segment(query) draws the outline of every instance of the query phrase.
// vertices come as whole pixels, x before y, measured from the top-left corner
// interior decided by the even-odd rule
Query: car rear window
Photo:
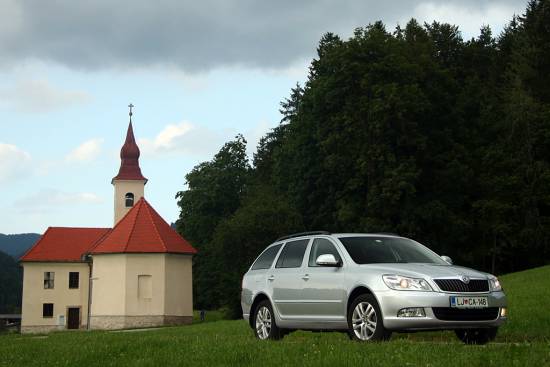
[[[260,255],[254,263],[251,268],[251,270],[265,269],[269,269],[271,266],[279,250],[282,245],[280,244],[268,248]]]
[[[296,268],[301,266],[307,245],[309,241],[308,239],[293,241],[286,243],[280,255],[276,264],[276,268]]]

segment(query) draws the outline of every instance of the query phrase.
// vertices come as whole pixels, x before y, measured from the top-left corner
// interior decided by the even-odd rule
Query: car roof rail
[[[368,233],[370,234],[374,234],[374,235],[378,234],[379,235],[383,235],[396,236],[400,237],[400,235],[396,233],[388,232],[375,232],[373,233]]]
[[[308,232],[302,232],[289,235],[278,238],[275,242],[276,242],[292,238],[304,236],[313,235],[330,235],[331,233],[332,232],[324,231],[310,231]]]

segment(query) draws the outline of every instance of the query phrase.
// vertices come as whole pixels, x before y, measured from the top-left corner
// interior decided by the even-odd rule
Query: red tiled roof
[[[46,231],[30,250],[21,257],[20,261],[58,261],[62,262],[69,261],[81,261],[82,255],[89,251],[93,246],[111,230],[110,228],[79,228],[57,227],[49,227]]]
[[[111,232],[95,245],[91,254],[112,253],[180,253],[193,254],[198,251],[176,232],[151,206],[143,197],[134,206],[115,226]]]
[[[147,180],[142,174],[139,164],[140,150],[136,143],[133,131],[132,122],[130,121],[128,128],[125,142],[120,151],[121,165],[118,174],[112,180]]]

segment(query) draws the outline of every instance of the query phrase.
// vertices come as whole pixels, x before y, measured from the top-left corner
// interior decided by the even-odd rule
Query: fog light
[[[503,307],[503,308],[500,309],[500,317],[506,317],[507,313],[507,309]]]
[[[399,310],[397,316],[400,317],[426,317],[425,313],[424,308],[419,307],[421,308],[406,308]]]

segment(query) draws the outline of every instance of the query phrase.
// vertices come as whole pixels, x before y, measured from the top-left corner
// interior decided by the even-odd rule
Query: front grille
[[[442,291],[451,292],[467,293],[470,292],[489,292],[489,287],[488,280],[476,279],[471,279],[467,284],[458,279],[433,279]]]
[[[499,311],[499,307],[495,307],[476,309],[461,309],[446,307],[433,307],[432,309],[434,314],[437,319],[448,321],[484,321],[493,320],[497,319]]]

